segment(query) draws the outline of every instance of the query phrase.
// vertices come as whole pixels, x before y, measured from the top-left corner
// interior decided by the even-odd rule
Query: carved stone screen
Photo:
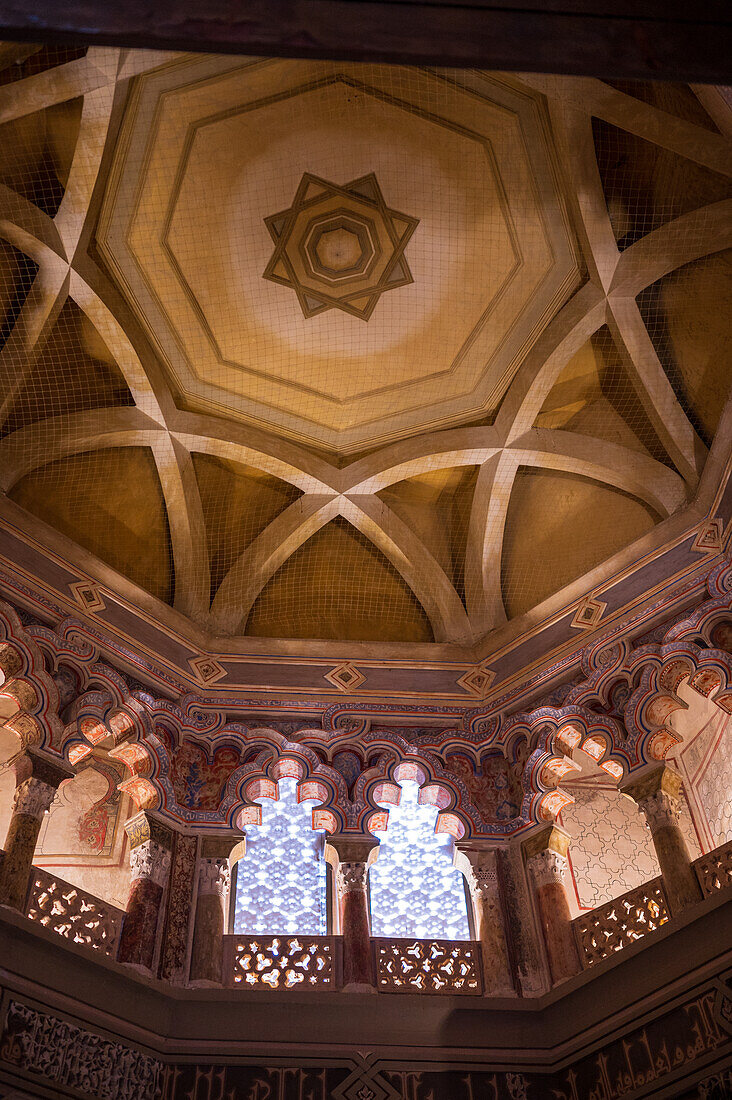
[[[399,806],[390,806],[388,830],[376,834],[380,840],[379,856],[369,873],[371,905],[372,933],[374,937],[407,937],[469,940],[470,936],[463,876],[453,865],[453,838],[446,834],[434,834],[437,808],[418,805],[418,785],[406,780],[402,785],[402,797]]]
[[[323,935],[327,934],[327,865],[323,859],[324,833],[311,828],[311,803],[297,803],[295,779],[285,778],[279,780],[279,801],[262,800],[262,825],[247,826],[246,855],[237,863],[233,926],[235,934],[280,935],[284,934]]]

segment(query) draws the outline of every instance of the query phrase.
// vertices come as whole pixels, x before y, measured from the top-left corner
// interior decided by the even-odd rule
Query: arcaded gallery
[[[728,1100],[732,1095],[732,111],[730,15],[674,23],[674,2],[606,3],[535,3],[538,33],[518,34],[531,12],[485,0],[323,0],[235,5],[136,4],[0,2],[0,1098],[18,1100]]]

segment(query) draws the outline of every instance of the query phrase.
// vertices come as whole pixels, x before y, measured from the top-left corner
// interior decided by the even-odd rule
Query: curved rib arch
[[[23,477],[34,470],[58,459],[87,451],[129,446],[152,446],[155,439],[164,430],[136,407],[109,407],[51,418],[17,430],[0,441],[0,485],[6,493]]]

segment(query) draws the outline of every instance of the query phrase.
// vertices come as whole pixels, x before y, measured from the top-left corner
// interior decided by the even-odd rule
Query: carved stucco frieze
[[[13,805],[13,812],[39,819],[48,811],[57,792],[57,788],[34,777],[30,777],[18,785],[15,790]]]
[[[228,896],[230,884],[230,866],[227,858],[202,858],[199,863],[199,872],[198,889],[199,895],[217,895],[223,899]]]
[[[52,1082],[64,1087],[64,1096],[69,1088],[77,1095],[92,1095],[119,1100],[147,1100],[160,1094],[159,1086],[163,1071],[162,1063],[134,1049],[92,1033],[56,1016],[48,1015],[22,1003],[10,1000],[4,1027],[4,1058],[12,1064],[21,1065],[24,1072],[40,1078],[47,1086]]]
[[[564,877],[568,864],[567,857],[551,849],[546,849],[533,855],[527,862],[527,867],[536,886],[540,887],[550,884],[564,885]]]
[[[130,855],[131,876],[133,881],[140,879],[149,879],[159,886],[164,887],[168,876],[171,860],[171,852],[160,844],[153,840],[149,840],[131,850]]]

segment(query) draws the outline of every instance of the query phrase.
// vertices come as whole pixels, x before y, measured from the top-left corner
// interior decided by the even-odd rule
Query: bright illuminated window
[[[418,805],[418,783],[404,780],[400,805],[389,807],[389,829],[375,834],[381,839],[378,859],[369,872],[372,934],[376,937],[403,937],[451,939],[470,939],[466,899],[463,875],[452,866],[454,839],[448,834],[437,835],[434,831],[438,811],[435,807]]]
[[[296,802],[297,780],[290,778],[279,779],[279,800],[262,799],[262,825],[246,827],[246,855],[237,863],[234,895],[233,932],[239,934],[274,935],[284,934],[327,935],[327,865],[323,857],[324,831],[311,828],[312,802]]]

